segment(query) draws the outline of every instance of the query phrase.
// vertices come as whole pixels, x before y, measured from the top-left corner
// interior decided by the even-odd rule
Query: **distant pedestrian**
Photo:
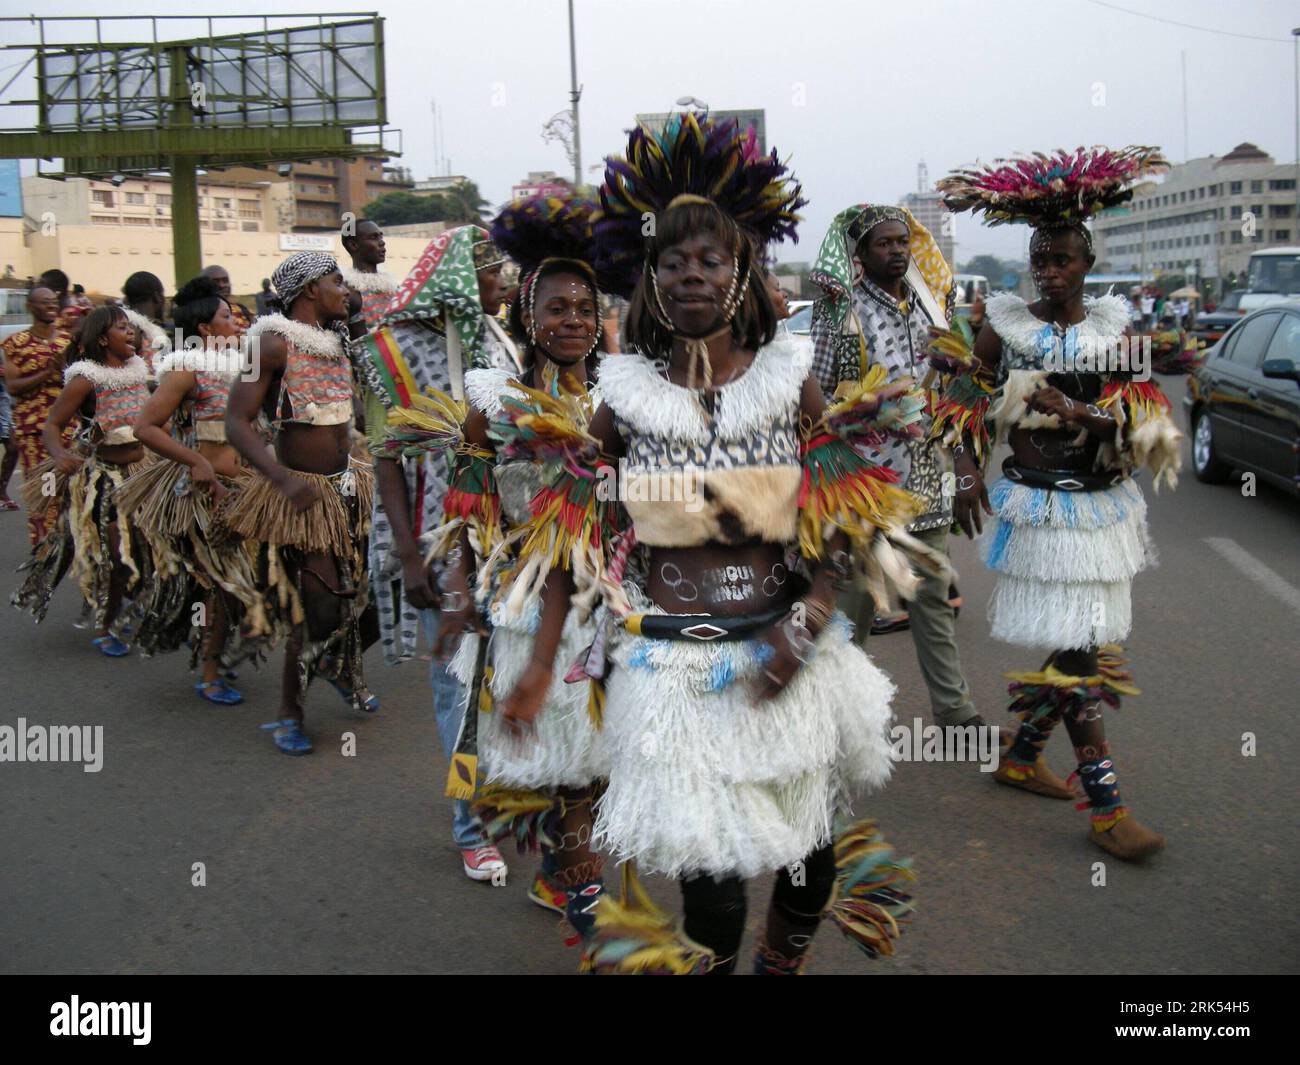
[[[272,312],[271,302],[274,298],[274,293],[272,290],[270,280],[263,278],[261,284],[261,290],[257,293],[255,298],[256,306],[256,313],[259,318]]]

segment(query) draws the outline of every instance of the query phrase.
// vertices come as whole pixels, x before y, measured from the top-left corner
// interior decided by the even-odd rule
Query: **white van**
[[[1239,313],[1245,314],[1271,304],[1300,300],[1300,247],[1287,246],[1264,249],[1254,252],[1249,258],[1247,283],[1238,307]]]

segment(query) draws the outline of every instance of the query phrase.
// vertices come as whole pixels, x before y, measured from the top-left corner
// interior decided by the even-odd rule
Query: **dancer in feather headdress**
[[[469,702],[480,711],[475,732],[487,783],[476,804],[496,839],[508,836],[542,849],[542,867],[529,892],[533,902],[563,913],[578,938],[589,934],[603,885],[601,860],[591,846],[594,799],[608,768],[597,699],[585,674],[569,679],[565,672],[596,634],[589,611],[570,611],[558,649],[545,666],[552,680],[530,737],[521,737],[514,721],[493,710],[493,700],[507,696],[527,673],[535,672],[533,635],[542,613],[542,595],[523,574],[514,579],[510,605],[494,604],[501,571],[509,569],[531,510],[552,505],[541,489],[545,462],[539,442],[559,420],[583,432],[600,394],[595,378],[599,330],[598,290],[592,264],[594,202],[575,195],[538,197],[509,204],[492,224],[493,241],[520,266],[519,294],[510,311],[514,328],[526,341],[522,374],[496,369],[470,370],[464,379],[469,409],[445,505],[446,524],[435,534],[434,554],[455,556],[447,574],[448,608],[444,610],[440,649],[444,654],[461,632],[474,628],[480,609],[487,608],[492,627],[487,655],[478,654],[487,635],[471,634],[461,641],[453,669],[459,680],[480,697]],[[449,791],[466,796],[473,794],[474,752],[463,736],[455,753]]]
[[[851,641],[847,624],[834,614],[834,588],[856,549],[896,573],[907,569],[890,544],[917,507],[889,473],[863,460],[853,441],[918,432],[913,395],[872,378],[828,410],[810,370],[810,353],[780,340],[755,248],[792,235],[802,198],[778,155],[761,156],[735,123],[679,114],[658,134],[637,128],[623,157],[607,161],[596,262],[611,270],[616,291],[631,292],[626,332],[630,353],[607,358],[600,368],[601,404],[587,429],[562,442],[555,409],[517,420],[521,429],[547,427],[542,452],[555,449],[513,579],[547,589],[531,665],[501,709],[507,722],[534,722],[550,690],[566,614],[554,604],[562,595],[579,610],[601,593],[613,619],[604,725],[611,761],[609,786],[597,807],[596,841],[626,860],[680,880],[686,917],[679,933],[629,876],[624,901],[602,898],[584,965],[595,972],[729,973],[735,967],[745,920],[744,878],[775,871],[778,881],[754,964],[759,973],[797,973],[838,880],[842,896],[832,914],[867,952],[887,954],[909,901],[895,886],[910,875],[869,827],[836,855],[832,825],[851,793],[879,789],[891,773],[888,733],[892,684]],[[602,636],[586,663],[587,672],[601,673],[607,646]]]
[[[352,346],[361,372],[367,438],[375,460],[377,489],[370,552],[370,565],[385,663],[393,666],[414,657],[420,624],[432,640],[438,629],[440,563],[426,564],[418,539],[441,524],[449,463],[439,447],[391,448],[388,431],[389,414],[419,407],[427,389],[462,400],[467,369],[516,366],[513,348],[495,317],[502,305],[504,256],[481,226],[467,225],[443,233],[430,242],[370,331]],[[452,835],[469,879],[502,883],[508,868],[471,809],[467,798],[453,801]],[[430,671],[437,728],[450,757],[462,724],[464,691],[444,662],[434,661]],[[459,417],[452,415],[449,439],[459,435]]]
[[[1074,749],[1095,843],[1120,859],[1135,860],[1160,849],[1164,839],[1132,817],[1122,803],[1102,721],[1103,705],[1117,706],[1120,694],[1134,694],[1114,646],[1131,631],[1131,577],[1153,563],[1146,521],[1146,503],[1134,477],[1142,465],[1173,487],[1179,466],[1178,433],[1157,384],[1133,377],[1128,359],[1129,309],[1122,297],[1085,298],[1082,286],[1095,257],[1085,222],[1097,212],[1129,200],[1133,181],[1166,165],[1154,148],[1132,147],[1117,152],[1099,148],[1034,156],[956,173],[937,183],[950,209],[983,213],[989,224],[1021,222],[1033,226],[1029,264],[1041,298],[1031,304],[1008,293],[987,300],[987,323],[970,352],[952,333],[935,341],[936,365],[953,373],[933,430],[956,452],[957,520],[969,537],[982,530],[981,510],[995,518],[984,536],[984,558],[1000,576],[989,609],[994,637],[1016,645],[1047,649],[1051,656],[1037,673],[1011,674],[1012,709],[1021,717],[1018,733],[995,776],[1002,783],[1063,800],[1077,797],[1070,784],[1052,773],[1041,754],[1053,729],[1063,719]],[[1003,462],[1003,476],[986,492],[982,472],[994,441],[1007,439],[1013,453]]]

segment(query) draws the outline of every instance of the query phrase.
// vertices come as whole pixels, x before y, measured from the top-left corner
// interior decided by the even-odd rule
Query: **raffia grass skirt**
[[[125,595],[130,595],[140,582],[143,544],[137,540],[129,514],[118,511],[116,494],[126,479],[156,462],[156,456],[146,452],[146,457],[138,462],[122,465],[106,462],[93,453],[69,479],[68,490],[70,531],[75,552],[73,566],[82,595],[93,610],[96,628],[102,628],[106,622],[110,584],[115,565],[121,565],[126,571]],[[112,550],[110,532],[116,526],[119,542],[116,554]]]
[[[1071,492],[1021,484],[1000,477],[988,490],[995,517],[983,534],[980,547],[984,562],[1000,575],[987,609],[994,638],[1015,645],[1046,650],[1087,649],[1127,639],[1131,629],[1131,578],[1156,562],[1146,520],[1147,506],[1140,487],[1132,479],[1096,492]]]
[[[25,510],[31,515],[43,515],[46,528],[53,530],[57,525],[60,512],[66,507],[68,486],[71,475],[63,472],[57,468],[52,457],[47,457],[31,469],[25,476],[21,487],[20,494]]]
[[[44,620],[55,590],[71,567],[75,551],[70,529],[69,514],[66,506],[61,506],[52,511],[47,533],[32,549],[31,556],[17,569],[22,579],[10,600],[12,606],[30,613],[38,624]]]
[[[208,599],[215,590],[222,595],[224,641],[221,661],[226,668],[260,656],[271,633],[255,571],[255,553],[244,539],[231,534],[220,522],[207,492],[194,489],[187,466],[163,459],[127,479],[117,494],[118,509],[128,513],[148,549],[152,565],[137,596],[137,645],[146,655],[168,651],[189,643],[193,651],[191,666],[199,660]],[[230,494],[244,490],[251,479],[247,474],[235,479],[220,479]]]
[[[37,624],[44,620],[55,590],[71,567],[75,549],[71,531],[69,508],[69,483],[72,475],[63,472],[56,467],[53,458],[47,457],[28,471],[21,488],[21,496],[25,510],[31,515],[41,514],[47,534],[33,546],[30,556],[17,570],[23,579],[9,600],[14,607],[31,613]],[[84,458],[85,449],[75,448],[73,452]]]
[[[302,638],[298,664],[304,689],[316,672],[322,672],[352,691],[364,690],[362,619],[369,603],[367,569],[368,545],[374,490],[373,466],[350,458],[346,469],[330,476],[290,470],[293,477],[309,481],[317,488],[319,500],[304,512],[295,512],[284,494],[265,478],[252,473],[241,490],[217,509],[216,520],[231,535],[243,539],[252,562],[254,582],[261,596],[260,617],[274,638]],[[313,637],[304,605],[302,573],[308,555],[331,556],[340,585],[332,591],[347,602],[340,624],[330,634]]]
[[[499,705],[513,690],[530,662],[539,616],[536,603],[523,619],[496,625],[491,630],[488,660],[493,670],[490,688],[494,706],[490,712],[480,713],[477,734],[480,762],[490,783],[524,789],[581,788],[609,774],[609,758],[603,730],[597,728],[589,712],[590,684],[586,682],[567,683],[563,677],[579,653],[591,643],[596,631],[592,622],[579,622],[577,610],[568,614],[554,664],[552,682],[535,726],[535,735],[521,741],[513,738],[503,724]],[[448,671],[464,685],[469,686],[481,636],[471,633],[464,637]]]
[[[308,481],[316,486],[320,497],[318,502],[303,512],[295,511],[284,494],[266,478],[254,474],[232,504],[221,508],[223,524],[237,536],[274,545],[293,547],[305,552],[350,557],[369,536],[374,486],[373,467],[350,458],[347,469],[332,476],[290,470],[292,477]],[[360,518],[354,516],[353,500],[359,508]]]
[[[749,877],[784,867],[832,841],[835,815],[846,812],[851,794],[881,790],[892,772],[890,736],[894,685],[852,641],[849,623],[839,614],[816,639],[814,655],[775,699],[760,704],[753,690],[764,669],[756,640],[700,643],[621,635],[614,650],[605,709],[605,730],[610,751],[609,787],[597,808],[595,841],[622,859],[636,859],[639,869],[679,877],[698,874]]]

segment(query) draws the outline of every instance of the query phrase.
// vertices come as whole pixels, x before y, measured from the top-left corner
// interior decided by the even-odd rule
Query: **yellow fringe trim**
[[[1141,691],[1131,683],[1128,675],[1119,668],[1125,663],[1121,648],[1113,643],[1101,647],[1098,652],[1099,673],[1091,676],[1076,676],[1063,673],[1050,663],[1044,671],[1022,672],[1010,672],[1003,674],[1005,678],[1014,682],[1033,685],[1047,685],[1064,688],[1105,686],[1118,693],[1129,695],[1140,695]]]

